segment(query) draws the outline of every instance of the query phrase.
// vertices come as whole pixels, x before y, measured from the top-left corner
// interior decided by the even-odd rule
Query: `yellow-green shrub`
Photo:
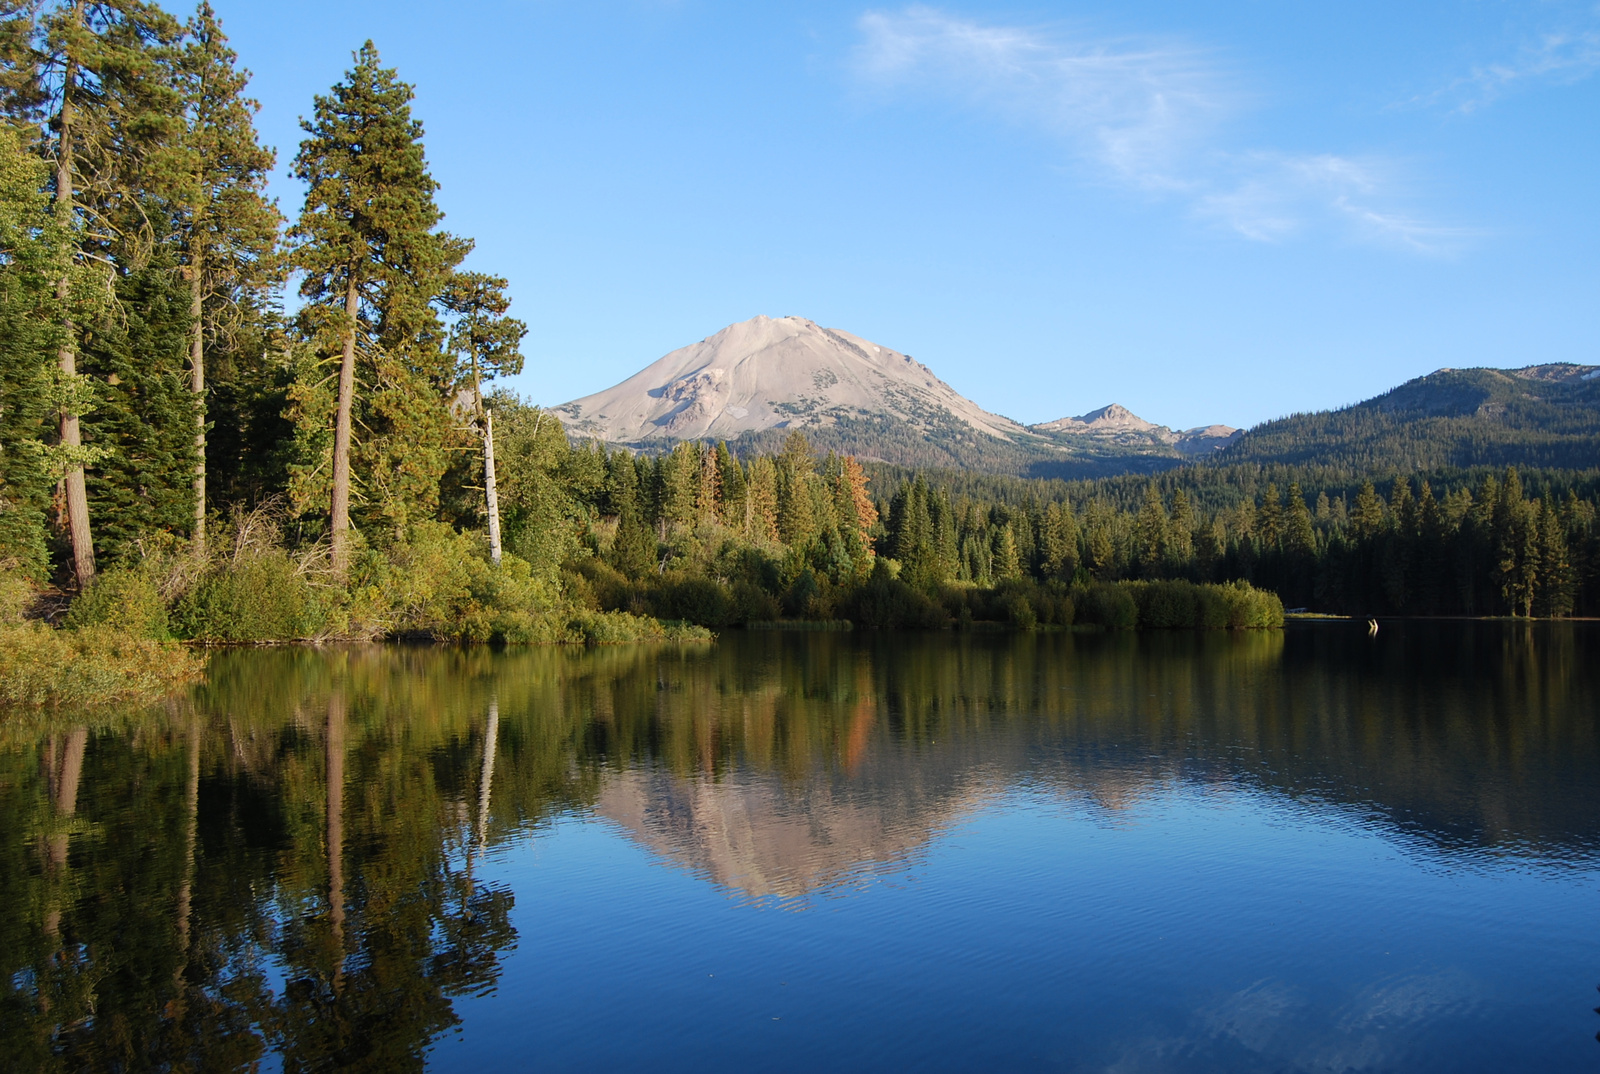
[[[204,576],[177,602],[173,618],[178,633],[185,637],[206,641],[247,642],[292,640],[316,636],[324,620],[321,602],[308,582],[285,555],[274,550],[255,554],[221,565]]]
[[[170,637],[168,609],[160,593],[145,572],[137,570],[113,569],[100,574],[91,585],[72,602],[63,625],[70,630],[103,627],[137,638],[164,639]]]

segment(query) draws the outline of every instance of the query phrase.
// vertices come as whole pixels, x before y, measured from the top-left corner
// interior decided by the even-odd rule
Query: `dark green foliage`
[[[736,603],[731,587],[712,579],[690,576],[676,576],[663,580],[653,600],[653,614],[662,619],[684,621],[715,629],[721,629],[735,620]]]
[[[436,229],[443,216],[433,198],[438,186],[426,167],[421,124],[412,117],[413,89],[382,63],[370,40],[355,56],[356,63],[327,95],[317,97],[294,166],[294,175],[308,185],[305,204],[291,233],[294,265],[302,271],[300,329],[322,361],[306,364],[291,395],[301,446],[290,488],[300,512],[318,510],[341,465],[326,434],[336,409],[327,378],[346,346],[355,348],[358,369],[351,407],[356,436],[348,460],[360,494],[351,513],[373,526],[398,527],[433,516],[451,451],[467,442],[447,403],[458,382],[457,356],[446,350],[450,331],[443,317],[450,296],[460,299],[454,312],[469,325],[462,346],[484,358],[465,295],[452,290],[455,270],[472,244]],[[354,320],[346,313],[353,288]]]
[[[942,608],[923,592],[893,577],[889,569],[881,563],[868,580],[847,597],[840,609],[853,621],[868,629],[938,629],[947,625],[948,619]]]
[[[1131,591],[1126,587],[1104,582],[1094,582],[1074,589],[1074,605],[1078,622],[1111,630],[1131,630],[1138,625],[1138,605]]]
[[[1600,455],[1600,382],[1586,366],[1548,365],[1513,371],[1484,369],[1442,370],[1407,383],[1383,395],[1341,410],[1288,417],[1253,428],[1219,455],[1218,464],[1255,463],[1332,466],[1370,473],[1476,467],[1527,467],[1580,468],[1593,466]]]
[[[26,154],[19,131],[0,128],[0,570],[19,570],[36,581],[48,576],[46,512],[53,478],[46,443],[54,424],[51,351],[58,335],[50,318],[53,296],[51,235],[43,234],[49,223],[43,189],[46,178],[45,163]]]
[[[194,439],[199,402],[189,388],[186,361],[191,322],[188,292],[171,261],[165,256],[117,281],[117,304],[81,333],[80,372],[97,381],[97,403],[85,418],[85,443],[104,452],[88,473],[88,486],[97,550],[103,564],[138,561],[141,545],[157,534],[187,535],[193,522],[192,476],[196,459]]]

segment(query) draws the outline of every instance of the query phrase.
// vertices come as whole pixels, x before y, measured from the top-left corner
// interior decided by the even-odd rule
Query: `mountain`
[[[1336,410],[1292,416],[1251,428],[1214,457],[1215,463],[1272,463],[1327,466],[1368,473],[1507,465],[1562,468],[1600,467],[1600,367],[1550,363],[1516,369],[1442,369],[1363,402]]]
[[[728,327],[696,344],[675,350],[614,387],[555,408],[570,430],[611,442],[638,443],[654,439],[732,438],[759,430],[833,424],[840,418],[889,417],[916,427],[932,427],[948,416],[976,431],[1005,441],[1026,431],[1017,422],[985,411],[956,392],[913,358],[838,330],[824,328],[802,318],[760,316]]]
[[[1236,431],[1220,425],[1179,432],[1147,422],[1116,405],[1031,428],[986,410],[959,394],[911,356],[803,318],[757,316],[672,352],[613,387],[553,408],[572,435],[643,448],[689,439],[728,439],[737,449],[772,449],[791,429],[804,429],[816,447],[909,466],[948,466],[1036,476],[1094,476],[1165,469],[1226,444]]]
[[[1222,425],[1210,425],[1182,431],[1175,431],[1142,419],[1121,405],[1112,404],[1081,416],[1063,418],[1029,427],[1032,431],[1057,438],[1076,436],[1096,437],[1127,445],[1168,444],[1184,457],[1204,456],[1220,450],[1241,435],[1241,430]]]

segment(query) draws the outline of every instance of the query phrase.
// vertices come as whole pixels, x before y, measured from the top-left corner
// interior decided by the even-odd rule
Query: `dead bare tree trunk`
[[[497,566],[501,563],[502,551],[500,520],[495,471],[492,419],[492,412],[484,410],[485,486],[491,557],[492,563]]]
[[[348,276],[345,309],[347,319],[339,376],[332,480],[331,527],[333,569],[340,580],[344,579],[348,571],[349,551],[349,529],[351,414],[354,387],[356,324],[359,302],[355,273],[353,265]]]

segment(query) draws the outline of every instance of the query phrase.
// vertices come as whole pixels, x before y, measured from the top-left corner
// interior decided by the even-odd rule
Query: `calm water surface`
[[[1395,624],[1371,640],[1357,624],[1319,624],[1253,635],[916,636],[733,634],[714,646],[511,652],[392,647],[224,652],[193,696],[147,712],[0,724],[0,1070],[759,1070],[1484,1071],[1600,1069],[1600,624]]]

